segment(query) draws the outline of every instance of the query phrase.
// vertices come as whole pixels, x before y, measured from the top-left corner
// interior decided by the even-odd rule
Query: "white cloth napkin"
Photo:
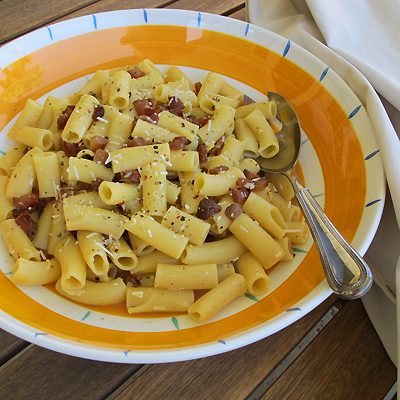
[[[400,0],[247,0],[248,21],[286,37],[311,52],[339,74],[361,100],[369,115],[383,162],[389,189],[382,220],[376,236],[365,257],[371,267],[375,282],[372,288],[363,298],[365,308],[389,355],[396,366],[398,360],[400,323],[400,175],[400,79],[399,75],[400,57]],[[399,294],[396,319],[396,286]]]

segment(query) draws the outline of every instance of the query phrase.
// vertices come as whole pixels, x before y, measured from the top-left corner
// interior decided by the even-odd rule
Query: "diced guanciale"
[[[31,241],[33,240],[36,232],[38,228],[38,224],[32,219],[30,215],[25,213],[26,214],[21,214],[17,217],[15,221],[19,226],[25,233]]]
[[[13,200],[14,205],[17,209],[18,210],[25,210],[37,204],[39,201],[38,197],[33,193],[31,193],[18,197],[14,197]]]
[[[221,211],[221,207],[215,200],[207,198],[205,198],[200,201],[196,215],[199,218],[203,220],[207,220],[207,219]]]
[[[229,170],[229,167],[227,166],[219,165],[209,170],[208,173],[212,175],[216,175],[220,172]]]
[[[58,118],[57,120],[57,124],[58,130],[63,130],[67,122],[75,107],[76,106],[68,105],[66,108]]]
[[[234,202],[240,204],[244,204],[247,199],[247,198],[249,195],[249,191],[245,188],[235,189],[231,188],[230,191],[232,198]]]
[[[264,177],[259,177],[261,178],[257,178],[252,181],[254,185],[253,191],[261,191],[265,189],[268,185],[269,184],[269,180],[268,179]]]
[[[195,92],[197,96],[202,86],[202,83],[201,82],[197,82],[193,85],[195,86]]]
[[[140,137],[135,137],[137,138],[133,138],[128,144],[128,147],[132,147],[143,146],[147,145],[147,141],[144,138]]]
[[[181,100],[177,97],[173,97],[169,96],[169,101],[166,106],[166,109],[173,114],[183,118],[183,111],[185,107],[185,106]]]
[[[199,160],[200,164],[208,162],[207,161],[207,149],[205,144],[203,143],[202,143],[197,146],[197,151],[199,154]]]
[[[98,148],[95,153],[93,159],[93,161],[99,164],[105,165],[107,160],[109,156],[109,153],[105,150],[101,148]]]
[[[230,205],[225,209],[225,215],[231,220],[233,220],[237,218],[243,211],[239,205],[235,203]]]
[[[130,74],[132,79],[136,79],[142,77],[146,75],[145,72],[144,72],[137,68],[136,68],[126,71]]]
[[[101,148],[102,150],[107,145],[108,141],[106,138],[99,135],[96,135],[90,138],[90,150],[94,152]]]
[[[60,149],[64,152],[67,157],[76,157],[79,152],[80,151],[85,148],[82,142],[76,143],[65,142],[64,140],[60,139]]]
[[[250,171],[251,170],[245,169],[243,172],[246,178],[250,180],[252,180],[258,178],[259,176],[258,174]]]
[[[103,117],[105,113],[105,109],[104,109],[103,105],[99,104],[97,105],[95,105],[93,115],[92,113],[92,117],[93,121],[98,121],[98,119]]]
[[[227,138],[223,135],[222,137],[218,139],[210,153],[211,156],[217,156],[221,154],[223,146],[224,146],[226,139]]]
[[[147,115],[151,114],[153,109],[156,102],[155,99],[138,99],[133,102],[133,106],[134,106],[136,111],[139,116],[142,115]]]
[[[91,187],[93,190],[98,191],[100,185],[104,180],[101,178],[95,178],[91,183]]]
[[[184,146],[186,141],[186,137],[184,136],[178,136],[180,137],[175,137],[173,140],[169,142],[169,146],[171,150],[182,150]]]
[[[121,172],[121,179],[122,179],[124,183],[140,183],[140,179],[141,177],[140,172],[136,169],[134,170],[128,170]]]
[[[192,123],[198,125],[200,128],[207,124],[207,123],[211,118],[208,116],[200,117],[190,116],[185,119]]]

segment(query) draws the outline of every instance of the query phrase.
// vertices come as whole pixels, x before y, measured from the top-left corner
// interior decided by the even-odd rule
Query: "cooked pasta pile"
[[[291,203],[293,191],[286,181],[278,176],[263,176],[254,157],[273,157],[280,150],[276,136],[280,123],[276,118],[276,103],[268,101],[244,105],[244,95],[215,73],[209,73],[202,82],[193,83],[180,69],[172,65],[163,75],[149,59],[136,65],[96,72],[82,89],[62,100],[49,95],[43,106],[30,99],[7,136],[17,144],[0,159],[0,230],[9,251],[15,260],[12,282],[18,285],[42,285],[56,281],[56,290],[63,296],[87,305],[112,305],[124,302],[130,315],[145,312],[186,312],[195,322],[204,322],[230,302],[247,292],[256,296],[267,293],[270,283],[266,271],[280,261],[293,259],[292,243],[304,243],[309,237],[307,226],[300,219],[300,209]]]

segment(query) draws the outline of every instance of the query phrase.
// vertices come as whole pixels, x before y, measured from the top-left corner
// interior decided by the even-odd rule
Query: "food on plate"
[[[205,322],[227,304],[245,293],[255,296],[264,295],[269,289],[268,270],[279,262],[293,259],[292,243],[304,243],[309,237],[308,227],[300,219],[300,209],[290,201],[294,193],[276,178],[263,175],[254,157],[274,157],[279,150],[276,133],[279,129],[275,103],[267,101],[244,105],[244,95],[216,73],[208,73],[202,82],[193,82],[175,65],[163,73],[148,59],[138,64],[95,73],[79,91],[63,99],[49,95],[44,104],[29,100],[7,136],[16,143],[0,160],[0,231],[8,250],[16,261],[11,280],[18,285],[41,285],[54,282],[56,290],[65,297],[87,305],[113,305],[124,302],[131,315],[146,312],[186,312],[196,322]]]

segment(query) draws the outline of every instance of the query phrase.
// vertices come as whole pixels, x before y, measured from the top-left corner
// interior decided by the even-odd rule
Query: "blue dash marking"
[[[294,308],[290,308],[286,310],[286,312],[299,311],[301,311],[301,308],[295,307]]]
[[[373,152],[366,157],[365,160],[366,161],[370,159],[376,155],[378,152],[379,154],[379,150],[377,150]]]
[[[218,340],[218,344],[219,343],[226,345],[226,342],[223,340]]]
[[[53,36],[51,31],[49,27],[47,27],[47,29],[49,33],[51,39],[53,42]]]
[[[293,248],[293,252],[300,253],[308,253],[308,251],[301,249],[297,248]]]
[[[198,16],[198,27],[200,27],[201,19],[201,14],[199,11]]]
[[[247,23],[245,31],[245,36],[247,36],[249,29],[249,23]]]
[[[91,312],[89,310],[82,319],[81,321],[83,321],[88,318]]]
[[[257,299],[254,295],[247,293],[245,293],[245,296],[250,299],[256,302],[260,302],[261,301]]]
[[[291,42],[290,41],[289,39],[283,53],[283,57],[285,57],[289,51]]]
[[[145,9],[143,9],[144,15],[144,19],[146,24],[148,21],[147,13]]]
[[[308,141],[309,141],[309,138],[307,138],[300,144],[303,145]]]
[[[41,336],[50,335],[48,333],[35,333],[35,338],[39,337],[37,336]]]
[[[319,82],[321,82],[325,77],[328,72],[329,68],[328,66],[322,73],[319,79]]]
[[[4,155],[7,153],[5,152],[1,150],[0,149],[0,154]],[[1,70],[1,69],[0,68],[0,70]]]
[[[172,321],[174,325],[176,328],[177,329],[179,330],[180,328],[179,329],[179,324],[177,319],[176,317],[172,317]]]
[[[125,356],[128,356],[128,353],[132,351],[131,350],[127,350],[123,352]]]
[[[313,195],[314,198],[318,198],[319,197],[324,196],[324,193],[321,194]]]
[[[383,199],[379,199],[372,201],[365,205],[367,206],[364,207],[369,207],[381,201]]]
[[[357,114],[361,107],[361,105],[360,105],[357,107],[349,114],[348,119],[351,119],[352,118]]]
[[[92,16],[93,20],[94,28],[97,29],[97,20],[95,15],[93,13]]]

